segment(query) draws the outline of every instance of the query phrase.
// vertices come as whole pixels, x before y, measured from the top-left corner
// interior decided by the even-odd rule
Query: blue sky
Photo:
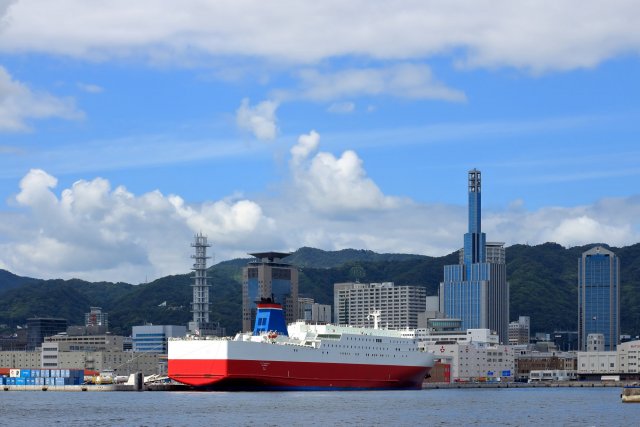
[[[201,231],[208,235],[217,261],[259,250],[293,250],[306,245],[331,250],[349,247],[440,256],[460,248],[466,224],[466,171],[475,167],[483,171],[483,226],[490,240],[535,244],[553,240],[566,246],[598,242],[621,246],[636,243],[639,235],[640,77],[640,7],[629,1],[600,2],[400,1],[372,7],[370,2],[281,2],[269,5],[256,1],[127,2],[112,1],[102,10],[83,1],[0,1],[0,267],[24,275],[133,282],[188,271],[191,236]]]

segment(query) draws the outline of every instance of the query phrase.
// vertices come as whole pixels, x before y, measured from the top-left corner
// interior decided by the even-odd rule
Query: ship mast
[[[379,329],[379,319],[381,315],[381,314],[380,310],[376,309],[374,309],[369,313],[369,317],[373,317],[374,321],[374,329]]]

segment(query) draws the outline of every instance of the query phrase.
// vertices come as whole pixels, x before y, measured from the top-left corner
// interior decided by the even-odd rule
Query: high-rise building
[[[29,318],[27,321],[27,350],[34,350],[38,347],[40,347],[43,342],[45,337],[53,336],[61,332],[66,332],[67,326],[67,320],[60,318]]]
[[[486,242],[486,237],[481,228],[481,172],[474,168],[468,174],[468,231],[464,236],[464,246],[461,250],[459,264],[444,266],[444,279],[440,286],[440,295],[441,309],[448,317],[461,319],[463,329],[491,329],[498,334],[502,342],[508,342],[509,287],[506,277],[505,251],[503,242]]]
[[[530,316],[519,316],[518,321],[510,322],[509,325],[509,330],[508,343],[511,345],[515,345],[530,344]]]
[[[368,283],[348,282],[334,284],[334,322],[341,325],[348,325],[360,327],[374,327],[373,311],[379,311],[380,315],[379,320],[380,325],[392,329],[418,329],[418,315],[425,312],[426,304],[426,289],[421,286],[395,286],[393,282],[375,283]]]
[[[606,351],[614,351],[619,343],[620,331],[620,265],[619,258],[612,252],[601,246],[597,246],[584,252],[578,262],[579,266],[578,277],[578,304],[579,308],[578,319],[578,344],[581,351],[586,351],[588,334],[604,334],[604,347]]]
[[[243,268],[243,331],[251,331],[255,322],[256,302],[264,298],[269,298],[283,306],[286,322],[290,323],[296,321],[298,317],[298,269],[294,266],[281,261],[291,253],[269,252],[249,254],[257,258]]]

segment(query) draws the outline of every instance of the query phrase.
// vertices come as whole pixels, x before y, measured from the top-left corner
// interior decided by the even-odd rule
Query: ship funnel
[[[259,335],[264,332],[274,332],[280,335],[288,336],[287,327],[282,307],[279,303],[275,303],[270,299],[263,299],[257,303],[257,309],[253,335]]]

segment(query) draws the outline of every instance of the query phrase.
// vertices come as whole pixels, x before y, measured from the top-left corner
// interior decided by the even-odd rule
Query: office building
[[[444,266],[444,279],[440,286],[440,307],[448,317],[462,320],[462,329],[481,329],[486,328],[496,331],[502,343],[508,341],[509,287],[506,277],[505,251],[503,242],[486,242],[486,237],[481,228],[481,172],[473,168],[468,174],[468,231],[464,236],[464,246],[461,250],[458,264]]]
[[[587,335],[599,333],[604,335],[604,351],[614,351],[619,342],[620,332],[620,265],[619,258],[612,252],[601,246],[597,246],[584,252],[578,262],[579,267],[578,276],[578,337],[580,350],[585,351],[587,347]]]
[[[27,350],[34,350],[39,347],[40,347],[46,337],[55,335],[61,332],[65,332],[67,328],[67,320],[60,318],[31,318],[27,320]]]
[[[186,335],[187,330],[185,326],[175,325],[146,325],[142,326],[133,326],[132,330],[133,352],[167,353],[167,346],[168,338],[173,337],[182,337]]]
[[[520,316],[518,320],[519,321],[509,322],[509,339],[508,343],[511,345],[518,345],[529,344],[530,340],[530,318],[527,316]]]
[[[297,320],[299,311],[298,306],[298,269],[294,266],[281,261],[291,253],[269,252],[249,254],[256,258],[243,268],[243,316],[242,323],[243,331],[252,331],[256,310],[256,301],[269,298],[283,306],[286,322],[291,323]]]
[[[391,329],[418,328],[418,315],[424,313],[426,306],[426,291],[424,287],[418,286],[395,286],[393,282],[375,283],[369,283],[347,282],[334,284],[334,322],[341,325],[348,325],[360,327],[374,327],[374,321],[371,313],[375,310],[380,311],[379,325]]]
[[[90,307],[90,312],[85,314],[85,334],[90,335],[97,335],[106,334],[108,331],[108,314],[102,311],[101,307]]]
[[[313,298],[301,297],[298,300],[298,306],[299,310],[298,319],[313,323],[330,323],[332,319],[331,312],[331,306],[323,304],[316,303]]]
[[[123,351],[125,337],[121,336],[108,334],[100,335],[70,335],[62,333],[49,337],[45,338],[44,343],[58,343],[57,348],[61,351]]]

